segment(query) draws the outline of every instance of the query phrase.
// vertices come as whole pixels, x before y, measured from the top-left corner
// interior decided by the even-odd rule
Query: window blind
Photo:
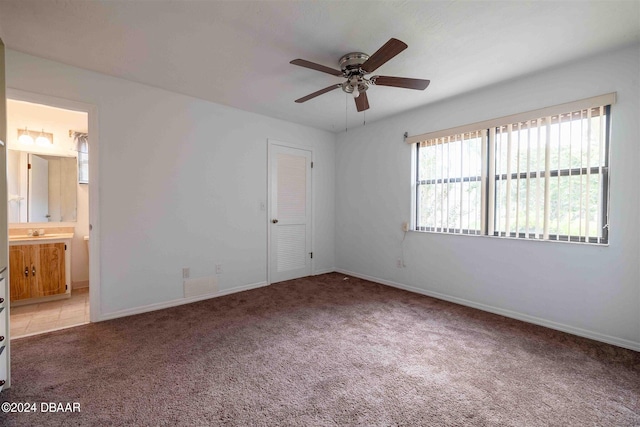
[[[491,129],[491,139],[495,141],[495,179],[490,182],[495,193],[495,234],[503,236],[559,240],[570,240],[603,243],[607,235],[606,212],[603,208],[602,192],[608,179],[608,163],[606,141],[606,106],[601,106],[504,125]]]
[[[408,142],[417,142],[415,202],[416,230],[469,234],[480,234],[520,238],[608,243],[609,120],[611,104],[615,103],[615,92],[569,103],[406,138]]]
[[[481,234],[484,221],[482,206],[482,183],[487,174],[483,172],[481,151],[486,139],[486,129],[431,139],[420,142],[418,149],[419,162],[416,193],[416,197],[421,201],[417,205],[418,209],[416,213],[423,231],[451,232],[469,234]]]

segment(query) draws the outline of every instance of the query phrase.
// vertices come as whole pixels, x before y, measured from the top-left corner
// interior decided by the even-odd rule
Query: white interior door
[[[29,222],[48,222],[49,218],[49,169],[48,160],[36,155],[30,154],[30,163],[29,198],[28,212]]]
[[[273,283],[311,275],[311,159],[312,151],[278,145],[272,145],[270,151],[270,258],[270,282]]]

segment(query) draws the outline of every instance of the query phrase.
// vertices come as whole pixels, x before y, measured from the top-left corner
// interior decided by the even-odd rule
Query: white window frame
[[[608,244],[609,238],[609,188],[610,182],[609,157],[610,116],[611,106],[616,102],[616,93],[611,93],[590,98],[499,118],[418,135],[405,137],[405,141],[412,145],[412,165],[411,169],[412,185],[411,210],[412,214],[411,229],[415,231],[451,234],[470,234],[446,230],[430,230],[418,226],[418,145],[423,142],[459,134],[486,130],[489,136],[482,144],[482,185],[481,210],[482,214],[481,235],[499,237],[521,238],[539,241],[557,241]],[[606,116],[604,145],[605,143],[605,158],[598,168],[603,180],[599,203],[601,208],[602,230],[595,238],[587,231],[588,240],[579,230],[578,236],[550,234],[546,222],[544,234],[518,233],[500,233],[495,230],[496,200],[495,190],[497,178],[495,170],[495,160],[496,152],[495,141],[496,129],[516,123],[536,121],[536,124],[541,126],[537,119],[588,109],[603,107],[602,114]],[[547,178],[564,173],[563,169],[551,168],[547,163],[545,175]],[[545,199],[544,216],[548,215],[550,209]],[[593,173],[592,167],[587,167],[587,177]],[[525,173],[530,177],[532,170]],[[549,178],[544,183],[549,184]]]

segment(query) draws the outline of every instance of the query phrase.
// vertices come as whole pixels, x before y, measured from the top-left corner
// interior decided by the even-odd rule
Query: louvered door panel
[[[278,233],[277,271],[282,272],[300,269],[305,267],[307,257],[306,248],[306,228],[304,224],[301,225],[289,225],[279,226]]]

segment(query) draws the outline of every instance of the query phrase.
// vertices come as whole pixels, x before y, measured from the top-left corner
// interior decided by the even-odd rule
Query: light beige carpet
[[[80,402],[81,413],[0,414],[0,425],[89,425],[175,426],[180,425],[425,426],[640,426],[640,353],[631,351],[338,274],[327,274],[159,311],[13,341],[13,388],[0,394],[0,402]]]

